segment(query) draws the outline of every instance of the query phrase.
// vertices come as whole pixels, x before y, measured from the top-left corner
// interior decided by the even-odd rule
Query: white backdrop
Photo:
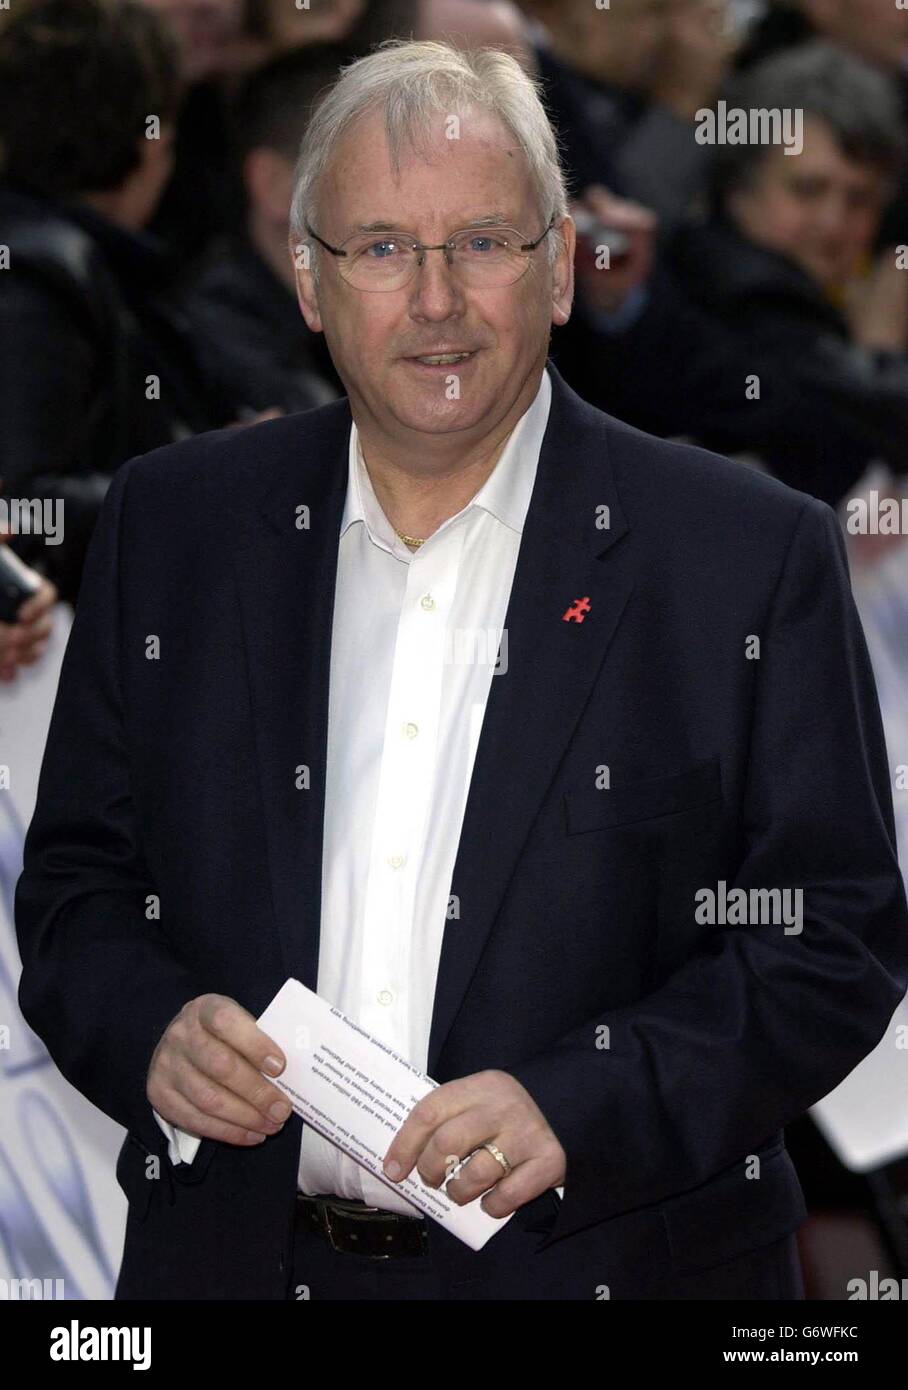
[[[124,1132],[64,1081],[40,1041],[21,1018],[15,997],[20,965],[13,924],[13,892],[21,867],[23,837],[33,810],[42,755],[63,652],[71,621],[71,609],[56,605],[54,631],[45,656],[36,667],[20,669],[13,683],[0,685],[0,763],[9,767],[9,788],[0,790],[0,1028],[9,1027],[9,1047],[0,1044],[0,1298],[18,1296],[13,1280],[63,1280],[62,1286],[47,1285],[47,1294],[77,1299],[111,1299],[122,1250],[127,1204],[115,1177],[115,1161]]]

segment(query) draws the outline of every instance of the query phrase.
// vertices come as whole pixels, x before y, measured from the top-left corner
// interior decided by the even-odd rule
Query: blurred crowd
[[[12,0],[0,18],[0,475],[3,497],[61,499],[65,507],[65,541],[48,547],[39,535],[11,534],[7,542],[40,577],[40,589],[0,632],[0,680],[41,658],[56,600],[76,601],[87,541],[112,474],[127,458],[188,434],[319,406],[344,392],[323,343],[299,314],[287,239],[295,156],[310,108],[341,67],[386,38],[430,38],[507,48],[537,80],[559,137],[578,225],[575,304],[570,323],[552,331],[551,356],[567,381],[593,404],[648,432],[691,440],[775,475],[841,510],[872,486],[901,497],[908,445],[908,12],[891,0],[308,0]],[[703,111],[801,112],[797,144],[734,141],[729,124],[704,124]],[[864,1196],[805,1130],[802,1175],[816,1200],[863,1202]],[[908,653],[908,571],[901,547],[884,639]],[[854,572],[889,564],[903,535],[850,536]]]
[[[36,535],[11,542],[74,602],[88,537],[111,474],[125,459],[183,435],[323,404],[343,391],[323,342],[299,315],[286,234],[294,161],[307,111],[342,66],[387,37],[426,37],[506,47],[539,81],[561,143],[580,232],[572,322],[553,333],[551,355],[568,381],[592,403],[652,433],[686,438],[764,468],[837,507],[880,464],[898,479],[908,424],[908,64],[908,13],[889,0],[612,0],[604,7],[582,0],[279,0],[15,0],[0,21],[0,243],[9,248],[0,316],[0,476],[5,495],[63,499],[66,540],[50,548]],[[804,120],[797,152],[780,143],[735,143],[703,130],[702,112],[723,102],[728,110],[801,111]]]

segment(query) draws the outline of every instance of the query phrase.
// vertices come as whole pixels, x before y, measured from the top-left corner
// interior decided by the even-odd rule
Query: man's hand
[[[12,681],[19,666],[35,664],[44,653],[52,627],[50,611],[58,597],[57,588],[44,578],[39,589],[20,605],[13,623],[0,623],[0,680],[7,682]]]
[[[488,1215],[497,1218],[507,1216],[551,1187],[560,1186],[565,1180],[566,1156],[562,1146],[527,1090],[512,1076],[502,1071],[488,1070],[438,1086],[415,1105],[388,1150],[384,1162],[385,1175],[397,1182],[405,1178],[414,1166],[427,1186],[440,1187],[455,1166],[453,1160],[473,1155],[444,1191],[461,1206],[493,1188],[481,1204]],[[498,1161],[480,1145],[492,1141],[512,1166],[507,1177]]]
[[[908,347],[908,277],[899,266],[899,248],[891,245],[880,253],[866,275],[853,277],[844,286],[844,310],[854,339],[866,349],[903,353]]]
[[[260,1074],[263,1070],[278,1076],[287,1063],[283,1053],[258,1027],[253,1016],[234,1000],[218,994],[206,994],[188,1002],[168,1027],[157,1046],[148,1071],[145,1091],[150,1104],[164,1119],[196,1137],[209,1138],[239,1146],[252,1146],[279,1131],[292,1110],[282,1093]]]

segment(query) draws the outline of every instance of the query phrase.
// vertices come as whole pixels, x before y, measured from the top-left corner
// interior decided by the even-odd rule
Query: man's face
[[[904,68],[908,51],[908,10],[899,7],[895,0],[804,0],[805,11],[813,26],[822,34],[849,49],[857,55],[881,68],[895,70]]]
[[[801,155],[787,156],[778,145],[769,152],[757,170],[751,186],[729,195],[729,210],[736,224],[753,242],[785,254],[826,288],[841,282],[854,272],[861,257],[871,251],[889,191],[888,179],[876,168],[847,159],[839,148],[829,128],[823,122],[807,118],[804,125],[804,146]]]
[[[514,284],[484,289],[462,283],[441,250],[428,252],[409,284],[387,292],[356,289],[341,277],[335,256],[317,247],[321,272],[317,288],[309,271],[296,271],[301,310],[312,330],[322,332],[358,419],[371,420],[385,437],[413,445],[413,435],[457,434],[464,448],[484,438],[506,416],[546,359],[551,324],[567,322],[573,289],[573,223],[568,219],[561,225],[567,246],[550,269],[544,239],[531,255],[529,268]],[[445,138],[447,116],[441,113],[431,127],[432,163],[405,149],[398,180],[393,175],[381,114],[367,114],[345,136],[325,177],[315,231],[335,248],[362,226],[380,222],[434,247],[493,212],[533,242],[547,225],[534,197],[525,157],[504,128],[488,112],[469,111],[460,118],[460,139]],[[443,350],[470,350],[470,359],[432,372],[412,359]],[[447,389],[451,375],[458,379],[459,391]]]

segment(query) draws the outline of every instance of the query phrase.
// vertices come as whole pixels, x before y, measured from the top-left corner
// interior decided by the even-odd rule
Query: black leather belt
[[[356,1202],[329,1196],[311,1196],[298,1192],[296,1196],[296,1220],[304,1229],[317,1231],[337,1250],[344,1253],[353,1253],[377,1259],[429,1255],[425,1219],[385,1211]]]

